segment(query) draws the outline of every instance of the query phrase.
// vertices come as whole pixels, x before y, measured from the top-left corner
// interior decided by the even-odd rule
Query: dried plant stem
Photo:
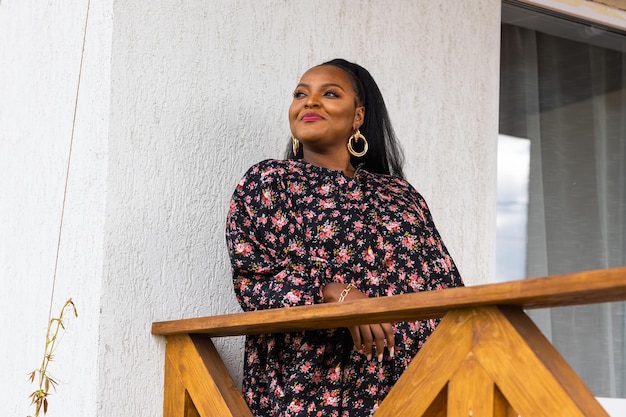
[[[39,417],[41,410],[46,415],[48,408],[48,398],[51,394],[51,390],[55,390],[58,383],[55,379],[50,376],[48,372],[48,366],[54,357],[54,353],[58,343],[61,329],[65,330],[64,319],[66,309],[71,308],[75,317],[79,317],[76,308],[71,298],[66,301],[57,318],[51,318],[48,324],[44,354],[40,368],[33,371],[28,375],[31,383],[37,379],[38,385],[38,389],[30,394],[31,404],[35,406],[35,417]]]

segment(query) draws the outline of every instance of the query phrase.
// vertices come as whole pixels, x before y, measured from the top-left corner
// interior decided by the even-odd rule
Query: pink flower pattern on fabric
[[[463,286],[460,275],[433,223],[427,204],[419,193],[404,180],[358,169],[354,178],[348,178],[342,172],[312,165],[300,160],[267,160],[252,166],[238,184],[229,206],[226,233],[236,296],[244,311],[323,303],[323,287],[330,282],[352,283],[370,298]],[[339,329],[250,336],[246,338],[243,387],[244,396],[255,417],[290,417],[311,416],[370,417],[439,322],[437,320],[394,324],[396,353],[392,359],[385,350],[383,363],[378,363],[375,354],[370,361],[354,347],[348,329]]]

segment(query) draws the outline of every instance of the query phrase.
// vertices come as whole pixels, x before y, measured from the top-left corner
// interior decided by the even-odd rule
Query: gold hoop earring
[[[357,131],[349,138],[348,142],[347,147],[351,155],[358,157],[363,157],[367,153],[368,149],[368,143],[365,137],[364,137],[357,128]],[[359,152],[355,151],[353,147],[353,140],[356,144],[359,140],[363,140],[364,144],[363,146],[363,150]]]
[[[298,152],[299,152],[300,144],[299,140],[297,139],[292,135],[292,148],[294,156],[297,156]]]

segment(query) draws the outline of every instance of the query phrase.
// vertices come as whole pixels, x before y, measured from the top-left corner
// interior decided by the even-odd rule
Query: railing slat
[[[468,287],[351,301],[346,302],[248,312],[153,323],[152,334],[165,335],[188,333],[203,333],[213,337],[346,327],[358,324],[382,322],[394,322],[438,318],[453,309],[494,305],[516,305],[529,309],[619,301],[626,300],[626,267],[580,272],[566,275],[529,279],[511,282]]]

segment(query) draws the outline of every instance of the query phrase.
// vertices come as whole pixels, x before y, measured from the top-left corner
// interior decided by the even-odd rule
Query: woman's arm
[[[235,293],[240,304],[245,311],[319,303],[323,301],[322,289],[327,280],[327,272],[319,261],[310,261],[301,243],[294,238],[295,234],[296,222],[293,210],[290,206],[290,198],[281,181],[280,175],[272,175],[272,171],[263,162],[252,167],[238,184],[231,199],[226,227],[226,237],[231,263]]]
[[[390,357],[394,357],[395,343],[393,325],[390,323],[377,323],[377,324],[354,326],[349,328],[355,347],[366,355],[369,361],[371,360],[374,347],[376,352],[378,361],[382,362],[385,345],[387,346]],[[339,302],[342,292],[344,297],[341,301],[354,300],[368,298],[368,296],[357,289],[349,287],[346,284],[334,282],[328,283],[324,286],[323,293],[325,302]]]

